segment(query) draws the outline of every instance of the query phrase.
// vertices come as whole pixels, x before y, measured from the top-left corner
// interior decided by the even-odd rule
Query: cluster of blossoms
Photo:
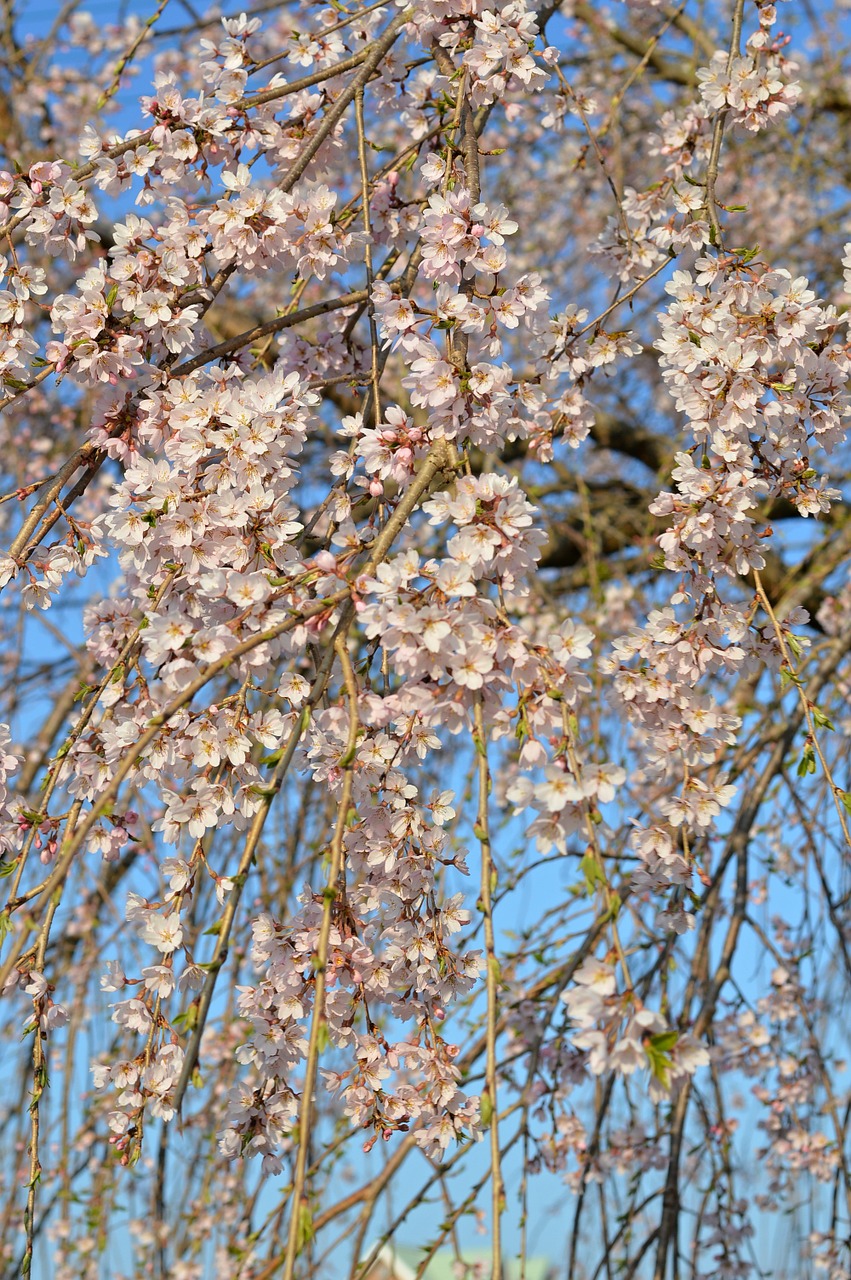
[[[529,383],[513,387],[514,376],[508,363],[496,363],[507,335],[520,327],[535,332],[536,314],[548,298],[537,273],[524,273],[511,280],[504,240],[518,229],[504,208],[474,202],[457,162],[452,172],[458,184],[444,194],[430,194],[422,221],[423,276],[437,285],[427,304],[421,306],[380,281],[373,287],[373,303],[382,338],[401,348],[411,373],[402,381],[415,408],[429,412],[429,439],[465,439],[487,449],[528,434],[527,417],[542,401],[541,393]],[[438,183],[445,177],[445,162],[433,153],[422,167],[427,182]],[[439,327],[455,335],[450,351],[441,350],[434,340],[433,328]],[[459,338],[463,342],[464,359],[457,356]]]
[[[292,541],[301,528],[290,494],[315,397],[295,374],[277,370],[261,378],[246,379],[233,367],[173,381],[165,390],[145,396],[135,425],[140,443],[161,442],[165,456],[156,463],[128,446],[106,424],[102,429],[112,449],[128,452],[123,479],[111,498],[112,513],[98,519],[118,553],[128,582],[126,596],[91,607],[86,616],[90,652],[115,678],[101,698],[101,713],[64,762],[71,793],[92,802],[149,720],[211,665],[241,645],[248,650],[238,663],[245,677],[263,671],[302,642],[285,634],[290,616],[282,590],[304,570]],[[262,776],[252,757],[253,744],[275,750],[299,714],[227,697],[219,704],[171,719],[139,763],[143,775],[154,781],[167,765],[173,784],[163,791],[164,811],[155,826],[173,843],[184,830],[196,841],[209,829],[231,823],[242,827],[256,811]],[[305,695],[291,688],[291,702],[298,705]],[[140,660],[157,678],[145,679]]]
[[[434,723],[442,723],[455,733],[466,723],[473,693],[482,690],[493,695],[507,684],[507,674],[522,655],[522,636],[490,599],[484,583],[496,580],[509,591],[534,563],[541,540],[540,532],[532,528],[532,509],[515,484],[500,476],[486,475],[459,479],[454,496],[442,491],[424,504],[433,524],[444,526],[450,519],[459,530],[447,541],[448,558],[421,564],[415,552],[399,556],[379,567],[375,577],[357,583],[365,595],[359,619],[367,638],[381,637],[382,647],[392,656],[396,672],[409,682],[409,697],[420,687],[433,707]]]
[[[176,74],[162,69],[155,76],[155,93],[144,102],[154,127],[108,146],[92,127],[85,128],[79,148],[83,163],[76,168],[64,161],[38,162],[22,173],[0,172],[0,223],[7,232],[18,231],[32,249],[72,260],[100,239],[99,212],[88,187],[95,186],[111,199],[143,180],[136,202],[145,206],[160,198],[167,208],[157,227],[133,215],[113,228],[109,262],[86,270],[72,295],[57,297],[50,314],[59,340],[37,344],[23,307],[29,298],[44,292],[38,268],[12,268],[4,258],[1,268],[11,273],[0,303],[0,370],[7,388],[17,393],[36,362],[73,375],[85,385],[150,376],[162,359],[190,349],[202,313],[211,298],[202,268],[206,254],[227,273],[237,269],[250,276],[273,268],[322,279],[335,265],[345,263],[351,236],[333,222],[336,194],[319,182],[258,189],[242,156],[261,147],[273,170],[288,164],[321,123],[321,94],[296,94],[287,105],[294,123],[276,119],[274,103],[259,106],[249,119],[236,118],[229,105],[234,93],[222,89],[226,102],[181,92]],[[223,42],[224,73],[232,80],[245,55],[245,39],[259,23],[225,19],[228,34]],[[210,166],[223,166],[220,180],[227,193],[209,209],[173,189],[180,184],[204,193]],[[368,43],[379,14],[366,22],[354,44]]]
[[[236,103],[247,93],[249,75],[255,64],[267,60],[277,60],[283,53],[291,67],[320,69],[331,66],[345,56],[347,45],[357,47],[367,43],[386,14],[383,10],[368,12],[350,25],[346,42],[337,27],[334,10],[328,8],[318,15],[320,26],[308,32],[285,11],[276,14],[264,25],[260,18],[249,18],[246,14],[222,19],[222,31],[200,39],[200,71],[213,96],[222,103]],[[274,76],[272,83],[279,83],[282,77]]]
[[[19,763],[17,757],[8,750],[11,743],[11,735],[8,725],[0,725],[0,851],[4,854],[17,847],[18,841],[17,836],[12,834],[20,824],[16,816],[14,802],[10,803],[10,799],[6,783],[10,775],[16,772]]]
[[[746,54],[739,57],[718,50],[708,66],[697,71],[701,96],[683,109],[663,113],[649,142],[649,153],[665,159],[665,176],[642,191],[626,188],[617,216],[611,216],[591,249],[606,271],[625,283],[635,283],[660,269],[668,254],[684,250],[698,251],[712,242],[704,192],[694,177],[709,160],[714,122],[721,111],[730,124],[755,132],[776,125],[791,111],[801,95],[800,85],[791,78],[797,65],[782,56],[782,40],[772,42],[771,29],[778,17],[775,4],[763,4],[758,8],[759,28],[748,37]]]
[[[435,38],[443,50],[453,54],[461,53],[461,63],[470,76],[470,101],[477,107],[490,104],[515,92],[529,93],[541,89],[546,81],[546,71],[536,63],[533,52],[539,31],[535,10],[529,8],[524,0],[512,0],[503,6],[493,0],[464,0],[450,4],[443,0],[417,0],[412,20],[420,38],[426,45]],[[543,61],[551,61],[556,50],[543,50]]]
[[[450,938],[471,919],[459,895],[442,899],[437,892],[437,874],[446,863],[466,871],[462,855],[449,855],[441,825],[455,815],[450,791],[424,805],[403,766],[410,760],[415,765],[435,738],[399,712],[400,697],[367,699],[359,710],[363,724],[372,723],[360,741],[353,765],[353,806],[358,816],[345,833],[343,887],[334,908],[325,973],[324,1016],[330,1042],[348,1065],[323,1073],[328,1090],[340,1093],[346,1115],[354,1127],[372,1132],[365,1145],[411,1128],[424,1151],[437,1157],[463,1133],[475,1132],[479,1101],[458,1087],[457,1050],[436,1032],[450,1005],[473,987],[481,968],[478,952],[454,950]],[[298,912],[284,924],[265,914],[254,920],[252,958],[262,976],[257,985],[241,989],[239,1011],[252,1028],[248,1040],[237,1050],[238,1061],[251,1067],[251,1075],[232,1089],[220,1149],[228,1156],[261,1153],[265,1171],[280,1171],[282,1153],[289,1148],[299,1109],[298,1074],[308,1050],[308,1024],[314,1004],[317,944],[323,915],[322,897],[305,888]],[[346,719],[335,711],[317,716],[308,751],[314,773],[337,793],[343,775],[338,763],[347,733]],[[393,1039],[389,1027],[399,1026],[403,1039]]]
[[[73,261],[97,235],[91,228],[97,217],[97,209],[86,187],[79,181],[70,165],[60,161],[34,163],[25,174],[14,175],[6,171],[0,172],[0,215],[8,226],[12,221],[22,223],[28,245],[41,247],[53,257],[64,256]]]
[[[44,294],[47,290],[44,269],[26,264],[11,263],[5,256],[0,256],[0,325],[3,331],[3,342],[0,348],[0,378],[8,378],[8,374],[18,377],[27,372],[31,356],[39,349],[26,324],[27,302]],[[0,173],[0,194],[11,186],[11,175]],[[4,211],[0,207],[0,218]]]
[[[8,724],[0,724],[0,871],[5,878],[16,870],[25,834],[33,827],[33,818],[26,810],[21,800],[10,796],[7,781],[19,770],[20,762],[16,755],[9,751],[11,736]],[[33,1032],[43,1040],[67,1022],[67,1012],[63,1005],[52,1000],[55,984],[51,983],[40,968],[30,960],[28,964],[12,971],[7,980],[7,990],[18,988],[32,999],[33,1011],[24,1028],[24,1033]],[[55,848],[54,824],[45,821],[30,837],[36,848],[43,848],[42,862],[49,862]]]
[[[696,444],[676,456],[675,491],[661,494],[650,509],[671,521],[659,540],[666,567],[683,575],[669,606],[650,614],[647,624],[615,643],[612,666],[617,694],[643,739],[645,777],[671,778],[681,772],[681,791],[658,802],[663,822],[636,829],[633,843],[647,866],[638,883],[645,890],[689,882],[692,863],[690,844],[699,842],[736,791],[713,766],[725,743],[733,742],[738,720],[699,688],[707,674],[737,674],[782,662],[782,650],[773,630],[754,627],[752,606],[722,599],[723,584],[764,566],[757,512],[768,502],[788,499],[802,515],[827,510],[835,493],[810,465],[809,454],[817,446],[830,450],[842,439],[849,410],[845,386],[850,366],[845,346],[833,340],[839,323],[833,310],[818,304],[806,281],[730,255],[699,258],[695,274],[678,270],[666,287],[674,300],[662,319],[661,351],[664,377],[679,410],[688,416]],[[781,621],[784,632],[806,618],[802,611],[789,612]],[[678,927],[688,923],[680,910]]]
[[[145,1115],[170,1121],[174,1114],[172,1096],[183,1066],[184,1052],[175,1039],[163,1039],[154,1007],[163,993],[170,994],[174,988],[169,978],[170,970],[147,965],[142,976],[144,997],[133,997],[113,1005],[113,1020],[123,1032],[153,1043],[150,1052],[140,1051],[134,1058],[105,1064],[94,1064],[92,1070],[93,1083],[96,1090],[112,1089],[112,1108],[107,1116],[111,1133],[110,1143],[120,1155],[122,1165],[132,1163],[138,1152],[137,1135],[139,1126]]]
[[[526,770],[543,765],[543,778],[536,782],[524,771],[506,788],[506,800],[513,804],[515,815],[530,807],[540,814],[529,824],[528,833],[542,853],[554,848],[567,854],[569,838],[585,828],[589,813],[599,814],[599,806],[610,803],[627,778],[623,767],[607,761],[599,765],[583,758],[583,751],[575,747],[569,756],[562,752],[551,764],[545,743],[566,740],[565,722],[568,711],[578,706],[580,699],[592,690],[582,666],[590,656],[594,637],[589,629],[567,621],[547,637],[546,645],[537,646],[538,668],[535,679],[525,684],[515,732],[521,743],[519,765]]]
[[[687,187],[682,190],[670,179],[646,192],[638,192],[632,188],[625,191],[618,217],[611,216],[589,251],[599,260],[604,271],[625,284],[635,285],[659,269],[665,263],[669,251],[690,247],[700,247],[709,240],[709,228],[704,218],[694,216],[700,212],[703,201],[700,193]]]
[[[241,163],[234,173],[224,171],[222,181],[232,194],[190,222],[184,204],[173,201],[170,216],[156,232],[148,220],[132,215],[115,227],[109,265],[89,268],[80,279],[74,295],[59,295],[51,309],[52,326],[59,339],[48,344],[44,355],[61,372],[66,372],[84,385],[125,382],[158,365],[163,358],[192,350],[203,307],[184,300],[202,293],[205,280],[202,264],[205,253],[222,268],[238,267],[249,274],[275,268],[323,278],[328,269],[344,259],[348,237],[337,233],[329,220],[336,198],[324,185],[301,185],[287,195],[275,189],[266,194],[250,187],[249,168]],[[26,282],[15,281],[21,312]],[[37,277],[28,291],[43,292]],[[17,336],[10,352],[20,349]]]
[[[616,964],[590,957],[572,971],[572,987],[560,995],[573,1025],[565,1033],[548,1034],[537,1004],[524,998],[509,1013],[510,1061],[532,1062],[532,1078],[521,1077],[532,1102],[531,1117],[540,1126],[529,1131],[536,1150],[529,1163],[533,1172],[543,1168],[562,1174],[565,1183],[576,1193],[589,1182],[601,1181],[609,1174],[663,1169],[668,1161],[658,1131],[648,1130],[636,1116],[625,1128],[613,1128],[603,1144],[594,1139],[576,1111],[576,1095],[591,1074],[592,1078],[615,1072],[628,1079],[638,1071],[648,1071],[647,1091],[653,1101],[662,1101],[679,1089],[697,1069],[710,1062],[710,1052],[690,1034],[672,1029],[666,1017],[646,1008],[633,990],[617,991]]]
[[[545,1169],[559,1174],[573,1194],[613,1173],[619,1175],[663,1169],[667,1163],[661,1136],[635,1118],[628,1124],[611,1129],[604,1143],[597,1143],[575,1109],[577,1091],[586,1082],[590,1054],[576,1045],[576,1036],[543,1036],[540,1011],[531,1000],[524,1000],[513,1009],[508,1023],[513,1057],[531,1053],[535,1063],[534,1078],[527,1086],[532,1101],[531,1116],[540,1127],[529,1132],[536,1148],[528,1163],[532,1173]],[[668,1096],[662,1080],[680,1080],[704,1062],[703,1052],[686,1036],[679,1051],[670,1030],[652,1031],[651,1024],[668,1025],[657,1015],[651,1015],[644,1028],[628,1023],[621,1028],[608,1019],[609,1045],[619,1049],[619,1060],[631,1065],[626,1075],[643,1068],[650,1069],[654,1098]],[[575,994],[578,1000],[577,1022],[585,1018],[581,1008],[592,986],[603,997],[609,966],[588,960],[574,975],[580,982]],[[599,1062],[600,1044],[594,1038],[592,1056]],[[631,1003],[619,996],[624,1010]],[[631,1048],[620,1042],[629,1037]],[[664,1038],[653,1043],[654,1034]]]
[[[719,51],[714,54],[708,67],[697,72],[701,99],[710,113],[729,110],[730,122],[754,133],[783,119],[797,103],[801,94],[801,86],[793,77],[798,68],[797,64],[785,58],[781,51],[783,42],[772,39],[771,28],[776,22],[777,11],[775,3],[761,3],[759,9],[759,28],[748,37],[745,54],[738,56]]]
[[[432,497],[424,506],[434,527],[456,526],[443,561],[421,565],[413,552],[389,560],[356,581],[358,621],[367,638],[377,636],[406,685],[404,697],[371,698],[357,713],[366,734],[352,768],[363,819],[346,833],[346,908],[333,922],[324,1013],[334,1045],[354,1051],[358,1067],[332,1076],[354,1124],[385,1135],[409,1125],[432,1154],[477,1121],[477,1103],[458,1090],[453,1048],[435,1033],[449,1002],[470,990],[479,968],[474,953],[454,954],[445,940],[469,919],[457,900],[436,897],[436,872],[446,862],[440,828],[425,826],[416,790],[400,771],[407,753],[419,759],[440,744],[431,725],[458,731],[468,723],[472,697],[484,690],[492,714],[524,651],[523,638],[481,590],[488,581],[511,593],[534,566],[543,536],[532,528],[534,511],[514,481],[485,474]],[[118,408],[95,430],[98,443],[124,462],[124,475],[100,524],[119,551],[129,587],[125,598],[96,605],[88,614],[91,653],[117,675],[102,699],[103,710],[64,763],[72,793],[92,802],[150,718],[238,645],[248,649],[233,667],[250,680],[302,649],[309,629],[287,625],[309,582],[314,599],[335,593],[363,543],[344,491],[338,494],[331,551],[305,562],[292,543],[301,528],[290,495],[316,397],[281,363],[269,375],[246,377],[237,366],[177,378],[142,394],[130,433]],[[164,958],[138,979],[149,993],[115,1005],[114,1019],[132,1032],[153,1028],[151,1000],[175,991],[174,960],[186,941],[181,917],[191,901],[206,832],[252,819],[264,782],[255,760],[255,744],[273,750],[304,725],[299,709],[311,686],[292,670],[279,681],[278,693],[294,710],[260,710],[251,695],[174,716],[140,756],[139,773],[152,779],[166,767],[173,782],[162,790],[164,810],[153,826],[168,842],[195,841],[191,858],[174,860],[172,888],[162,904],[135,899],[129,908],[140,937]],[[264,918],[257,926],[254,957],[264,979],[241,998],[240,1010],[255,1032],[238,1054],[258,1078],[233,1090],[222,1152],[262,1151],[268,1169],[278,1169],[299,1104],[293,1074],[306,1047],[304,1020],[312,1014],[313,955],[323,911],[308,891],[299,914],[285,926]],[[428,436],[403,411],[388,407],[379,430],[363,429],[359,416],[346,428],[355,440],[352,456],[374,480],[406,483],[430,440],[460,434],[471,402],[507,436],[485,364],[450,365],[454,396],[434,405]],[[514,228],[504,211],[473,206],[462,188],[449,201],[433,196],[425,217],[436,250],[449,242],[454,260],[494,293],[505,253],[483,261]],[[123,1144],[147,1098],[166,1116],[182,1062],[174,1036],[157,1027],[159,1049],[143,1075],[138,1061],[117,1078],[104,1067],[98,1082],[120,1090],[110,1124]],[[314,778],[338,790],[348,721],[340,709],[312,716],[303,758]],[[382,1004],[392,1019],[416,1020],[416,1034],[397,1042],[379,1037],[372,1017]],[[520,281],[511,296],[506,327],[537,306]],[[402,345],[415,363],[436,348],[427,338],[402,333]],[[454,813],[444,796],[427,805],[436,825]],[[460,271],[440,290],[464,303]],[[228,877],[215,875],[220,898],[231,889]],[[337,474],[349,478],[351,469],[341,454]],[[144,456],[150,447],[163,450],[161,462]],[[104,829],[97,826],[89,839],[99,848]]]
[[[593,410],[583,390],[594,371],[641,350],[628,333],[609,334],[599,329],[588,335],[581,328],[589,313],[571,306],[562,316],[543,320],[540,314],[548,296],[537,273],[511,273],[505,242],[518,228],[502,205],[492,209],[482,202],[473,203],[459,161],[448,171],[445,159],[432,152],[421,167],[428,183],[444,182],[450,175],[455,185],[443,194],[431,194],[422,219],[423,275],[436,285],[427,305],[397,294],[388,284],[376,283],[372,298],[382,337],[403,352],[411,373],[402,381],[415,408],[429,412],[430,438],[465,439],[482,448],[496,448],[507,440],[528,437],[542,461],[551,455],[553,435],[563,437],[574,448],[585,439],[593,421]],[[514,330],[525,336],[535,360],[534,377],[516,382],[509,364],[497,362]],[[373,453],[377,444],[395,445],[396,421],[388,421],[386,428],[363,434],[355,450]],[[455,335],[449,351],[441,351],[434,340],[434,325]],[[409,452],[404,438],[405,456],[411,471],[418,451]]]
[[[766,1109],[766,1117],[759,1122],[768,1139],[768,1146],[759,1152],[771,1177],[767,1196],[776,1203],[793,1188],[804,1173],[823,1183],[832,1181],[841,1162],[841,1152],[835,1138],[824,1132],[819,1086],[822,1065],[815,1045],[806,1054],[800,1051],[800,1032],[805,1028],[806,1014],[812,1015],[803,988],[793,973],[782,964],[771,973],[771,993],[757,1001],[757,1009],[767,1040],[763,1070],[752,1092]]]
[[[576,450],[588,436],[596,419],[595,409],[586,392],[595,370],[611,366],[619,357],[627,358],[637,355],[641,349],[630,332],[609,333],[588,322],[589,314],[586,309],[570,305],[533,336],[531,347],[540,384],[547,392],[547,410],[537,414],[530,430],[530,442],[543,462],[553,457],[553,438],[559,438]]]
[[[825,1132],[819,1088],[824,1065],[814,1044],[803,1054],[799,1045],[802,1030],[806,1034],[806,1019],[814,1013],[801,983],[786,965],[778,965],[772,970],[770,993],[756,1000],[755,1006],[719,1021],[712,1057],[717,1068],[728,1075],[739,1074],[752,1081],[751,1092],[766,1111],[758,1125],[769,1141],[758,1153],[771,1177],[760,1199],[763,1208],[776,1209],[805,1172],[821,1182],[831,1181],[842,1158],[834,1137]]]
[[[238,266],[243,273],[265,272],[272,267],[284,271],[296,268],[301,276],[324,279],[328,271],[345,260],[350,237],[333,226],[332,214],[337,198],[324,184],[301,185],[286,194],[276,189],[261,191],[252,183],[249,167],[240,163],[235,174],[224,172],[221,179],[229,194],[217,202],[213,209],[200,213],[195,225],[208,236],[215,262],[222,267]]]
[[[587,1053],[589,1070],[596,1076],[612,1070],[627,1076],[646,1066],[651,1070],[650,1097],[660,1101],[667,1095],[672,1083],[692,1075],[698,1067],[709,1063],[709,1053],[688,1034],[672,1031],[663,1015],[642,1007],[634,992],[618,993],[614,966],[599,960],[587,960],[574,974],[575,984],[562,997],[578,1030],[571,1033],[573,1044]]]
[[[108,961],[100,982],[102,992],[126,992],[126,997],[112,1004],[112,1020],[127,1036],[140,1038],[140,1049],[133,1057],[111,1062],[99,1061],[93,1065],[93,1081],[96,1091],[110,1091],[111,1106],[107,1118],[112,1144],[121,1155],[122,1164],[133,1163],[138,1153],[136,1139],[147,1115],[169,1121],[174,1114],[173,1093],[182,1072],[185,1051],[164,1013],[173,996],[196,992],[203,982],[203,971],[189,960],[179,971],[176,965],[185,937],[180,911],[189,911],[200,861],[195,855],[191,864],[180,858],[164,859],[160,867],[167,884],[162,902],[152,902],[131,891],[128,895],[124,915],[140,941],[156,951],[156,962],[142,967],[138,977],[128,977],[120,961]],[[220,903],[234,882],[218,876],[217,893]]]
[[[262,24],[259,18],[248,18],[245,13],[236,18],[222,19],[222,32],[200,40],[201,59],[200,69],[206,83],[216,98],[224,102],[238,101],[246,89],[248,77],[246,65],[254,55],[256,42],[252,40],[252,48],[249,53],[248,41],[260,31]]]

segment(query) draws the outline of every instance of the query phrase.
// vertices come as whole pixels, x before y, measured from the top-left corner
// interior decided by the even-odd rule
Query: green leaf
[[[586,853],[583,857],[580,863],[580,868],[584,875],[588,894],[593,894],[596,885],[605,883],[605,878],[601,870],[597,861],[592,854]]]
[[[612,898],[606,914],[606,920],[615,920],[619,915],[622,905],[622,900],[619,893],[615,893]]]
[[[178,1027],[185,1031],[191,1031],[197,1025],[198,1017],[198,1008],[197,1003],[193,1002],[187,1009],[176,1016],[173,1020],[173,1025]]]
[[[314,1231],[310,1207],[306,1203],[302,1203],[299,1210],[298,1228],[297,1237],[297,1250],[300,1252],[304,1247],[306,1243],[314,1238]]]
[[[652,1075],[662,1083],[667,1089],[669,1081],[669,1073],[672,1063],[669,1051],[674,1047],[679,1037],[677,1031],[670,1031],[657,1034],[648,1038],[644,1045],[645,1052]]]
[[[816,772],[816,762],[814,752],[812,745],[809,742],[805,747],[800,761],[797,767],[797,776],[802,777]]]
[[[751,262],[757,255],[760,251],[760,246],[757,245],[752,248],[742,247],[730,249],[730,252],[740,256],[744,264]]]

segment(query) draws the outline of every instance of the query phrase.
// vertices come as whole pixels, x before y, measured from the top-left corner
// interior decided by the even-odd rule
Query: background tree
[[[207,16],[176,0],[105,23],[74,1],[39,12],[6,0],[0,55],[0,379],[2,383],[2,801],[4,1102],[0,1188],[3,1275],[366,1278],[383,1242],[420,1236],[423,1269],[471,1214],[482,1215],[496,1278],[515,1244],[525,1257],[536,1177],[559,1176],[565,1189],[546,1244],[570,1278],[851,1274],[850,1101],[844,1055],[850,970],[848,448],[849,26],[842,6],[729,2],[527,5],[526,0],[416,0],[412,5],[273,2]]]

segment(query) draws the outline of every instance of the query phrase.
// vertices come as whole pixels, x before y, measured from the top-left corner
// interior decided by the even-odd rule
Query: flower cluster
[[[111,497],[112,513],[99,518],[99,526],[117,548],[128,579],[127,596],[92,607],[86,614],[90,650],[114,675],[102,698],[103,712],[62,764],[71,794],[93,802],[151,717],[209,666],[248,640],[244,673],[263,669],[291,643],[279,632],[289,616],[280,590],[301,567],[291,541],[301,528],[290,495],[314,397],[295,374],[276,373],[245,382],[234,369],[198,379],[175,380],[167,390],[146,396],[138,426],[141,439],[163,441],[165,457],[156,464],[134,449],[127,459],[124,478]],[[171,782],[163,792],[163,812],[154,825],[168,842],[176,841],[183,830],[196,840],[212,827],[245,823],[257,809],[262,776],[252,756],[254,744],[274,750],[293,725],[297,713],[226,700],[170,722],[146,753],[140,768],[153,780],[168,760]],[[101,430],[115,450],[127,447],[104,426]],[[137,664],[141,661],[157,679],[145,679]]]
[[[454,951],[450,939],[470,918],[459,895],[440,900],[435,873],[447,862],[465,871],[462,857],[449,857],[442,825],[454,816],[451,791],[434,797],[426,807],[404,771],[405,760],[419,761],[436,738],[398,711],[403,700],[397,695],[368,701],[358,710],[361,723],[368,727],[353,762],[353,802],[357,817],[345,834],[344,890],[335,903],[325,967],[324,1021],[332,1046],[344,1052],[348,1066],[324,1073],[328,1089],[340,1093],[351,1124],[374,1134],[365,1147],[400,1130],[415,1129],[417,1142],[431,1155],[439,1156],[458,1135],[475,1129],[479,1103],[459,1089],[456,1053],[435,1031],[452,1003],[472,988],[480,968],[479,953]],[[255,1083],[240,1082],[231,1093],[221,1148],[226,1155],[261,1153],[266,1171],[278,1171],[299,1110],[298,1071],[306,1056],[316,977],[315,961],[323,914],[323,899],[306,888],[299,911],[285,924],[266,914],[254,921],[253,962],[262,975],[258,984],[241,990],[240,1013],[253,1030],[236,1057],[251,1068]],[[329,712],[315,718],[307,753],[314,775],[336,791],[341,786],[340,754],[347,730],[344,716]],[[385,1013],[405,1030],[398,1041],[382,1030]]]
[[[849,409],[845,387],[849,366],[847,351],[833,340],[838,324],[833,310],[820,305],[804,279],[735,258],[704,257],[696,262],[697,275],[678,270],[666,287],[673,300],[662,320],[663,375],[677,406],[689,419],[696,443],[689,452],[679,452],[673,474],[677,490],[659,495],[650,510],[672,522],[659,539],[666,567],[684,575],[669,607],[652,612],[646,624],[615,643],[612,666],[617,694],[644,738],[647,775],[669,776],[682,767],[682,790],[659,803],[665,823],[635,830],[635,847],[648,866],[640,881],[642,888],[660,887],[688,875],[690,839],[703,836],[736,791],[713,766],[725,744],[734,741],[738,720],[699,689],[707,674],[738,673],[765,661],[777,666],[782,656],[773,632],[754,628],[749,606],[722,599],[722,584],[764,566],[762,531],[755,515],[767,501],[788,499],[802,515],[827,510],[835,493],[809,464],[810,451],[818,445],[830,451],[842,438]],[[782,621],[786,632],[806,616],[795,612]]]
[[[536,273],[524,273],[511,280],[504,240],[518,229],[502,205],[492,209],[482,202],[474,203],[468,188],[458,184],[451,192],[429,195],[422,226],[423,276],[437,285],[428,305],[421,306],[381,282],[373,287],[373,303],[382,337],[403,349],[411,373],[402,380],[414,407],[429,411],[430,438],[467,439],[477,445],[490,447],[527,433],[527,417],[541,402],[540,393],[528,383],[512,389],[514,378],[510,365],[494,361],[502,354],[505,338],[520,326],[535,332],[536,314],[548,297]],[[423,168],[428,181],[439,181],[445,169],[441,158],[433,154]],[[442,350],[434,340],[436,326],[456,336],[449,350]]]
[[[392,655],[396,673],[410,682],[409,697],[418,686],[432,708],[433,723],[445,723],[456,732],[465,722],[474,691],[504,686],[521,639],[481,587],[485,582],[497,580],[505,590],[515,591],[517,583],[534,564],[541,539],[532,526],[532,508],[514,484],[499,476],[485,475],[458,481],[455,494],[438,493],[424,504],[433,524],[443,526],[450,520],[459,528],[447,541],[448,558],[421,565],[415,553],[399,556],[379,567],[374,578],[358,580],[358,589],[363,598],[358,618],[367,638],[380,637],[384,650]]]
[[[220,266],[236,266],[249,274],[266,271],[271,267],[284,271],[297,267],[299,274],[324,279],[328,271],[346,259],[346,250],[350,237],[336,229],[331,218],[338,197],[324,184],[300,185],[287,195],[276,188],[263,192],[253,184],[248,166],[240,163],[235,173],[223,172],[222,182],[229,192],[212,209],[199,214],[196,225],[208,238],[216,263]]]
[[[514,92],[527,93],[542,89],[547,74],[536,62],[533,52],[539,31],[535,12],[522,0],[512,0],[503,6],[493,0],[463,0],[453,3],[442,0],[418,0],[412,19],[422,40],[437,39],[442,48],[453,53],[463,50],[461,62],[468,72],[471,82],[470,99],[475,106],[487,105]],[[547,58],[552,51],[543,49],[540,56]]]
[[[776,7],[772,2],[759,5],[759,29],[748,37],[745,55],[737,56],[718,51],[714,54],[708,67],[697,70],[701,99],[710,112],[729,110],[731,122],[754,133],[786,117],[801,97],[801,85],[792,78],[798,66],[781,54],[782,43],[772,40],[770,30],[776,19]]]
[[[598,960],[587,960],[574,974],[575,985],[561,995],[579,1032],[570,1033],[574,1045],[588,1054],[588,1067],[597,1077],[610,1069],[627,1076],[642,1068],[650,1068],[650,1096],[660,1101],[675,1083],[709,1062],[709,1053],[688,1034],[672,1031],[663,1015],[642,1007],[634,992],[618,995],[614,966]]]

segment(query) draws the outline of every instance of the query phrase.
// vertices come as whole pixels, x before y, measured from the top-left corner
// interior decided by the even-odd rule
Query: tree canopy
[[[417,1246],[419,1278],[436,1252],[454,1247],[459,1280],[468,1218],[484,1230],[494,1280],[511,1255],[550,1253],[568,1280],[688,1280],[851,1275],[851,1090],[846,1064],[851,960],[850,525],[851,22],[842,3],[664,0],[399,0],[368,4],[277,0],[201,13],[190,1],[34,8],[5,0],[0,35],[0,920],[2,1276],[365,1280],[396,1247]],[[543,1185],[560,1188],[558,1213],[530,1240]]]

